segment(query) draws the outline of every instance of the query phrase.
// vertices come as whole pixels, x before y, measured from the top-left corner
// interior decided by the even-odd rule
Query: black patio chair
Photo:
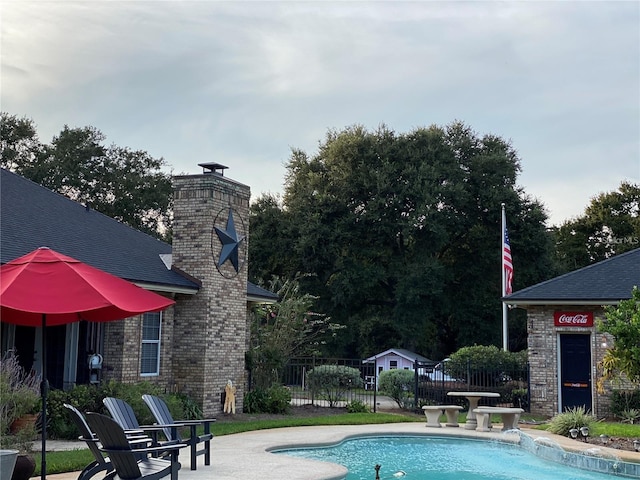
[[[142,397],[156,420],[159,424],[171,425],[176,423],[190,427],[190,435],[188,439],[184,439],[180,436],[179,429],[173,429],[165,428],[164,433],[167,438],[179,442],[186,442],[190,447],[190,452],[191,470],[197,470],[197,456],[204,455],[204,465],[210,465],[210,442],[213,437],[210,425],[217,420],[215,419],[185,420],[174,421],[174,420],[165,402],[160,398],[156,396],[145,394]],[[204,429],[204,434],[198,434],[197,429],[201,425]],[[203,443],[203,448],[198,451],[198,445]]]
[[[105,480],[113,480],[114,478],[132,480],[156,480],[170,475],[172,480],[178,480],[178,472],[181,466],[178,460],[179,449],[187,445],[178,443],[170,446],[150,447],[134,449],[128,439],[123,428],[113,419],[97,413],[87,413],[86,420],[91,429],[95,432],[101,444],[100,451],[107,453],[115,470],[104,476]],[[171,452],[165,459],[147,455],[160,452]],[[139,457],[139,453],[145,453],[144,459]]]
[[[170,446],[180,442],[176,439],[177,435],[177,428],[184,426],[180,424],[166,424],[140,425],[135,415],[133,408],[124,400],[113,397],[104,397],[103,403],[111,416],[127,434],[138,433],[144,432],[149,434],[152,440],[151,446]],[[165,441],[159,440],[158,433],[165,433],[166,430],[175,432],[172,436],[168,436]]]
[[[89,427],[82,413],[73,406],[65,403],[64,407],[68,409],[71,417],[81,434],[79,439],[85,442],[91,452],[94,456],[94,461],[92,462],[83,469],[78,477],[78,480],[87,480],[99,472],[104,471],[109,472],[114,469],[109,458],[105,456],[99,449],[98,440]]]

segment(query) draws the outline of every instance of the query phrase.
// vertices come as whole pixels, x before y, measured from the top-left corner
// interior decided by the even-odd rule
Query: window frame
[[[143,314],[142,318],[141,333],[140,361],[139,364],[139,373],[141,377],[151,377],[160,375],[161,339],[162,341],[162,312],[148,312]],[[144,345],[156,345],[157,349],[155,371],[151,372],[143,372],[143,361],[145,360],[144,353]],[[151,339],[145,338],[145,321],[151,316],[157,316],[158,321],[157,330],[157,339]]]

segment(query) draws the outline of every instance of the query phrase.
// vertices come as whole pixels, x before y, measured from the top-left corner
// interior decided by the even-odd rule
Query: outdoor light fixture
[[[605,434],[601,434],[600,437],[601,442],[606,445],[609,441],[609,436]]]
[[[633,443],[634,448],[636,452],[640,451],[640,441],[636,440],[634,440]]]
[[[569,430],[569,434],[572,439],[576,439],[578,435],[579,431],[578,429],[574,428],[573,428]]]
[[[584,440],[586,442],[589,435],[589,428],[585,426],[584,426],[580,428],[580,433]]]

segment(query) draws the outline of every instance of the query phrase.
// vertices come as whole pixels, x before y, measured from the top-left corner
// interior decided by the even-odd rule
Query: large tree
[[[347,355],[369,355],[381,348],[404,346],[435,357],[446,355],[463,345],[501,343],[500,264],[500,203],[506,203],[516,272],[515,289],[540,281],[553,273],[550,262],[551,240],[545,229],[546,216],[541,206],[515,185],[520,161],[509,143],[493,135],[477,136],[468,126],[457,122],[445,127],[420,128],[403,135],[382,126],[372,133],[359,125],[328,133],[315,156],[294,149],[287,167],[286,185],[280,216],[270,214],[289,229],[292,244],[271,246],[285,257],[276,270],[290,276],[299,271],[313,273],[302,285],[319,299],[318,308],[348,328],[336,353]],[[258,232],[252,231],[253,242]]]
[[[23,165],[27,165],[33,162],[40,153],[43,147],[38,138],[36,128],[32,120],[25,117],[21,118],[4,112],[0,112],[0,166],[6,169],[19,172]]]
[[[283,210],[279,196],[271,194],[263,194],[250,205],[250,231],[249,254],[251,260],[248,267],[248,274],[250,279],[257,283],[266,285],[273,278],[292,278],[296,266],[289,255],[293,245],[292,231],[289,222],[289,215]]]
[[[74,128],[65,127],[48,145],[38,142],[35,126],[31,120],[2,113],[0,119],[0,130],[2,137],[0,156],[0,165],[55,191],[142,231],[167,239],[170,238],[172,191],[170,174],[161,171],[167,165],[163,159],[155,159],[147,153],[113,145],[105,146],[105,136],[94,127]]]
[[[593,198],[582,216],[564,222],[561,226],[555,228],[557,264],[564,271],[570,271],[605,259],[611,256],[640,247],[640,184],[623,181],[617,191],[601,193]]]

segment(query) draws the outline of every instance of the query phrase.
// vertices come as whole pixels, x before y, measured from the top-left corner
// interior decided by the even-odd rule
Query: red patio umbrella
[[[0,266],[0,321],[25,326],[42,327],[42,452],[41,479],[46,479],[46,404],[48,387],[46,372],[45,332],[47,326],[61,325],[82,320],[101,322],[122,319],[147,312],[160,311],[175,303],[173,300],[143,289],[127,281],[45,247],[41,247],[34,251]]]

